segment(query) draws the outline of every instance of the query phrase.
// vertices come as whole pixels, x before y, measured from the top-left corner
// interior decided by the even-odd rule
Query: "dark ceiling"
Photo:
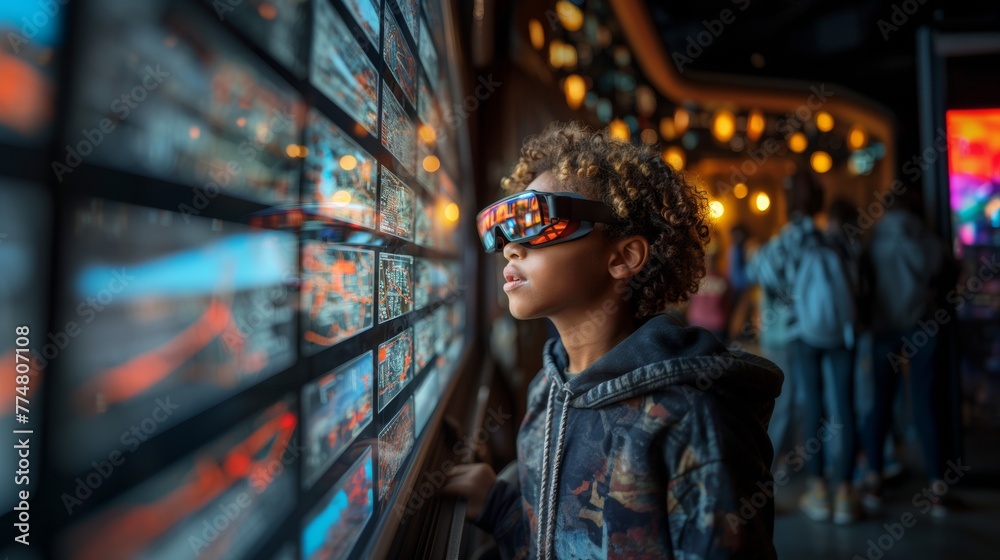
[[[691,41],[710,26],[717,32],[710,43],[686,65],[685,70],[764,77],[784,78],[840,84],[889,108],[897,118],[901,155],[916,149],[917,115],[916,32],[924,24],[953,29],[1000,30],[1000,6],[996,1],[946,0],[850,0],[832,1],[810,0],[705,0],[686,2],[649,0],[648,5],[652,18],[669,52],[688,53]],[[728,25],[720,20],[724,10],[730,10]]]

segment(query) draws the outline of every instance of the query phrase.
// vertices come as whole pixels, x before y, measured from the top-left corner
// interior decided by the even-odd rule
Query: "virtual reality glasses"
[[[580,238],[591,232],[595,222],[610,223],[614,217],[612,210],[602,202],[591,200],[572,192],[549,193],[526,190],[499,200],[482,210],[477,217],[477,229],[487,253],[495,252],[508,242],[521,243],[533,249]]]

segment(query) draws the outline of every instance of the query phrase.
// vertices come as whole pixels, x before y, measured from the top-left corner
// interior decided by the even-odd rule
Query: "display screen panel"
[[[385,342],[379,345],[378,352],[378,364],[379,380],[378,391],[379,411],[383,410],[387,404],[403,390],[413,377],[412,357],[413,343],[412,327]]]
[[[141,558],[153,560],[244,558],[250,556],[294,508],[297,489],[295,478],[296,436],[297,422],[294,399],[290,395],[240,424],[209,444],[165,469],[113,501],[88,519],[70,528],[60,540],[60,557],[75,560],[109,560]]]
[[[309,123],[306,140],[307,152],[303,177],[302,197],[304,209],[334,220],[374,230],[375,226],[377,181],[376,177],[378,166],[374,158],[361,148],[352,138],[317,111],[313,110],[309,114]]]
[[[374,251],[356,249],[316,240],[303,240],[302,281],[303,350],[306,355],[311,355],[372,327],[374,314]]]
[[[390,11],[386,11],[384,19],[385,33],[383,56],[390,71],[403,90],[406,97],[413,106],[416,101],[416,73],[415,60],[405,39],[402,35],[394,17]]]
[[[344,5],[354,18],[364,35],[370,42],[373,47],[377,49],[379,36],[379,26],[380,4],[379,0],[344,0]],[[353,34],[357,37],[357,33]]]
[[[413,123],[404,111],[402,106],[387,86],[383,85],[382,121],[381,125],[382,135],[382,143],[396,158],[402,164],[403,168],[412,173],[414,164],[415,152],[415,131]]]
[[[389,170],[383,167],[381,183],[379,211],[379,230],[383,232],[409,240],[413,240],[414,232],[415,192]]]
[[[950,189],[950,199],[954,230],[959,243],[966,246],[982,245],[1000,247],[1000,107],[995,109],[949,110],[946,114],[948,141],[948,166]]]
[[[415,425],[416,435],[419,436],[437,405],[440,401],[441,393],[439,386],[439,380],[435,370],[432,369],[427,372],[414,393],[415,419]]]
[[[379,499],[384,505],[391,496],[397,484],[397,475],[413,448],[415,440],[415,420],[413,402],[411,397],[378,436],[379,459]]]
[[[414,359],[417,371],[421,371],[430,361],[434,353],[434,340],[436,336],[436,325],[432,316],[428,315],[414,324]]]
[[[298,202],[299,163],[288,148],[298,143],[305,114],[302,97],[271,69],[253,57],[230,36],[216,32],[210,17],[186,3],[157,0],[134,2],[126,0],[101,0],[84,4],[84,24],[90,36],[79,56],[77,89],[82,93],[73,98],[68,140],[51,166],[57,181],[67,181],[84,161],[112,168],[199,187],[211,196],[219,192],[265,204]],[[194,202],[187,204],[199,212],[204,209]]]
[[[351,33],[347,25],[326,0],[313,0],[314,10],[313,43],[310,72],[310,80],[314,86],[354,119],[370,134],[378,136],[377,122],[378,116],[378,74],[374,65],[360,46],[355,35]]]
[[[399,255],[388,253],[381,253],[379,257],[379,291],[378,304],[379,322],[381,323],[410,312],[414,309],[413,282],[413,256]]]
[[[295,360],[293,295],[290,291],[296,265],[295,235],[97,199],[86,199],[77,203],[63,253],[68,273],[59,308],[60,324],[65,325],[66,343],[55,361],[60,370],[56,420],[61,436],[55,448],[62,466],[70,471],[89,468],[90,463],[123,446],[124,432],[169,400],[185,403],[156,426],[159,432],[288,367]]]
[[[0,34],[4,39],[4,48],[0,48],[0,129],[0,142],[32,146],[40,146],[48,136],[55,116],[56,70],[56,52],[62,41],[66,10],[62,5],[52,6],[45,0],[23,0],[16,2],[0,2]]]
[[[307,384],[302,390],[303,416],[303,438],[305,447],[304,476],[303,485],[308,488],[329,468],[338,457],[370,423],[373,416],[372,393],[374,358],[372,351],[368,351],[320,378]]]
[[[374,488],[372,447],[368,448],[340,480],[324,497],[316,508],[305,516],[302,534],[302,558],[306,560],[333,560],[347,557],[373,514],[374,504]]]
[[[230,22],[281,64],[300,77],[304,75],[306,62],[308,54],[305,41],[307,29],[308,1],[302,0],[260,0],[222,1],[212,0],[210,4],[220,20]]]

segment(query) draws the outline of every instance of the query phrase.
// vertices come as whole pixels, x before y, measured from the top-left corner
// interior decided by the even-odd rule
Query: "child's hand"
[[[452,471],[439,493],[443,495],[464,498],[467,503],[467,519],[471,521],[477,519],[482,511],[489,491],[496,479],[496,475],[492,467],[485,463],[478,463],[467,465],[457,465]]]

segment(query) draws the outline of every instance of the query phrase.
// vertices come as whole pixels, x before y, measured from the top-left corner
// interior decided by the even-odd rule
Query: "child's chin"
[[[516,319],[525,320],[536,318],[538,314],[536,314],[526,306],[514,301],[509,301],[509,309],[511,316]]]

